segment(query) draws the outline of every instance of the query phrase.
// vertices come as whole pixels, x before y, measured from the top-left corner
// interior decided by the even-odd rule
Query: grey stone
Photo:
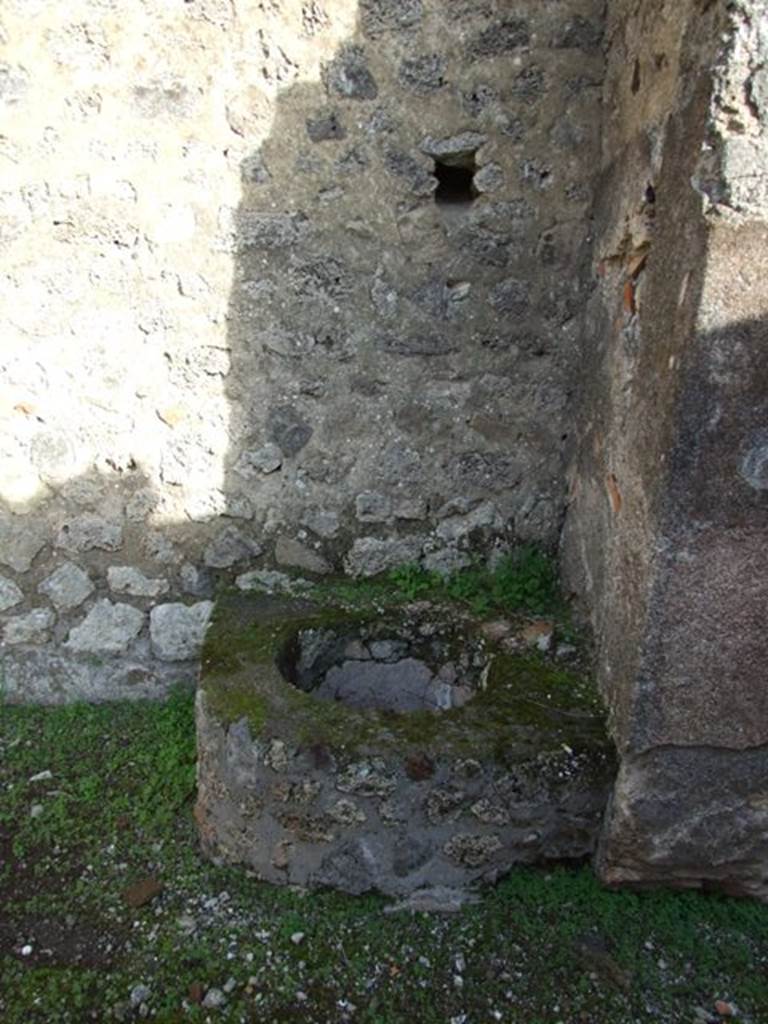
[[[406,58],[401,62],[398,71],[398,79],[403,86],[418,95],[428,95],[437,91],[445,85],[446,60],[439,55],[432,53]]]
[[[127,566],[110,566],[107,571],[107,578],[110,589],[117,593],[122,593],[137,597],[156,597],[167,592],[169,588],[168,580],[160,578],[149,578],[136,568]]]
[[[742,476],[753,489],[760,491],[768,490],[768,430],[760,432],[760,439],[749,450],[742,460],[740,471]]]
[[[347,133],[338,115],[335,111],[320,112],[312,117],[307,119],[306,124],[307,133],[311,141],[318,142],[333,140],[341,140],[345,138]]]
[[[0,563],[22,573],[30,569],[35,558],[49,540],[46,524],[29,516],[17,516],[0,513]]]
[[[51,609],[36,608],[24,615],[11,618],[4,627],[3,634],[4,642],[9,645],[30,643],[37,644],[46,642],[49,638],[49,633],[55,622],[55,614]]]
[[[443,541],[451,544],[460,543],[478,530],[499,531],[503,526],[503,520],[493,502],[482,502],[473,509],[463,514],[443,516],[435,529],[435,534]]]
[[[205,1009],[222,1009],[226,1004],[226,994],[221,990],[215,987],[208,989],[203,999],[202,1005]]]
[[[485,165],[476,172],[473,178],[473,182],[476,189],[482,193],[494,192],[499,190],[504,183],[504,174],[500,165],[496,163],[490,163]]]
[[[167,537],[158,531],[148,531],[145,535],[142,544],[143,549],[149,557],[154,559],[162,564],[174,564],[181,560],[182,557],[173,544]]]
[[[327,813],[330,818],[337,823],[343,825],[354,825],[366,822],[367,816],[360,806],[350,799],[346,798],[342,798],[337,801],[328,809]]]
[[[280,405],[270,409],[267,416],[266,428],[271,439],[279,448],[282,454],[289,457],[295,456],[309,441],[313,433],[312,429],[302,416],[292,405]]]
[[[264,214],[251,211],[243,211],[238,216],[236,241],[239,249],[277,250],[293,247],[302,241],[307,231],[306,217],[301,214]]]
[[[396,788],[396,780],[383,759],[374,758],[353,763],[349,765],[336,777],[336,788],[341,792],[353,794],[360,797],[389,797]]]
[[[510,89],[513,97],[527,104],[534,104],[542,95],[545,88],[545,77],[543,71],[537,67],[529,67],[524,69],[514,77]]]
[[[275,558],[278,564],[291,566],[315,574],[328,574],[331,570],[331,566],[323,557],[297,540],[280,536],[277,541],[275,549]]]
[[[236,586],[244,592],[255,591],[263,591],[269,593],[284,593],[288,594],[297,593],[308,589],[312,586],[308,581],[291,577],[279,572],[270,570],[253,570],[236,577]]]
[[[361,47],[348,44],[343,46],[334,59],[323,67],[322,76],[326,89],[330,94],[350,99],[363,100],[375,99],[378,94],[378,89],[375,80],[368,67],[364,51]]]
[[[424,662],[413,658],[405,658],[392,664],[370,661],[366,662],[350,661],[330,668],[319,685],[311,692],[319,699],[339,701],[356,708],[385,710],[400,713],[425,709],[434,710],[436,706],[430,687],[433,681],[432,672]]]
[[[69,649],[81,653],[115,655],[125,653],[129,645],[140,633],[144,623],[144,613],[130,605],[124,604],[114,604],[107,599],[102,599],[95,604],[81,624],[70,631],[66,644]]]
[[[290,678],[301,689],[320,680],[334,688],[333,672],[341,668],[354,688],[372,682],[367,673],[391,673],[391,678],[374,680],[369,693],[378,701],[390,688],[432,685],[432,669],[410,653],[412,644],[436,643],[435,608],[380,609],[381,617],[351,633],[342,622],[306,628],[315,611],[326,619],[331,609],[315,600],[223,594],[213,626],[212,649],[218,645],[230,622],[262,620],[274,645],[245,660],[235,671],[263,710],[270,729],[255,741],[246,720],[221,714],[217,689],[228,690],[235,676],[204,663],[197,704],[198,744],[200,771],[196,815],[205,852],[220,861],[250,865],[265,880],[290,885],[329,886],[357,893],[373,888],[398,896],[439,884],[455,889],[506,871],[515,863],[550,857],[583,857],[594,843],[612,779],[612,762],[590,752],[582,762],[562,749],[561,736],[544,731],[542,748],[531,727],[511,730],[502,755],[519,767],[505,785],[503,764],[493,755],[494,732],[481,715],[463,719],[444,715],[447,743],[431,727],[427,750],[400,742],[394,718],[366,736],[366,755],[352,754],[343,729],[337,740],[316,726],[325,721],[317,700],[297,703],[288,717],[282,711]],[[476,749],[483,759],[459,764],[448,738],[458,727],[468,748]],[[442,660],[438,682],[448,691],[464,672]],[[288,643],[281,622],[301,623],[296,643]],[[574,748],[580,731],[594,738],[594,725],[572,722]],[[441,643],[462,642],[449,631]],[[335,703],[335,715],[353,715]],[[435,715],[434,729],[441,729],[441,716]],[[477,828],[456,825],[462,819]],[[450,781],[462,773],[458,786]]]
[[[439,824],[456,821],[460,817],[466,798],[465,792],[457,787],[434,789],[429,795],[425,803],[426,818],[433,824]]]
[[[392,568],[418,561],[422,551],[423,541],[416,537],[385,539],[366,537],[355,540],[344,561],[345,569],[350,575],[358,577],[371,577]]]
[[[213,590],[213,581],[212,574],[206,569],[196,566],[191,563],[184,563],[179,570],[179,577],[182,590],[186,593],[200,597],[209,597]]]
[[[133,494],[126,504],[125,511],[127,518],[132,521],[142,521],[156,509],[160,502],[160,497],[155,491],[150,488],[141,488]]]
[[[522,163],[520,174],[521,181],[530,186],[538,191],[545,191],[553,186],[553,178],[551,165],[533,160],[527,160]]]
[[[240,562],[259,556],[263,551],[263,547],[256,541],[245,536],[236,527],[227,527],[218,533],[214,539],[206,546],[204,553],[204,561],[206,566],[213,568],[229,568]]]
[[[423,568],[429,572],[435,572],[446,578],[472,565],[472,557],[468,552],[449,546],[425,553],[422,562]]]
[[[414,195],[420,197],[430,197],[437,186],[437,180],[421,160],[410,153],[400,150],[391,149],[385,154],[384,163],[386,168],[390,173],[403,180]]]
[[[283,772],[288,768],[291,756],[284,742],[278,739],[273,739],[270,742],[264,755],[264,763],[275,772]]]
[[[456,835],[446,843],[443,849],[447,857],[451,860],[470,867],[479,867],[489,862],[502,847],[499,837],[495,835],[479,835],[462,833]]]
[[[428,136],[421,141],[421,150],[428,155],[444,164],[464,166],[469,158],[473,157],[477,150],[487,142],[487,136],[476,132],[467,131],[460,134],[440,139]]]
[[[150,611],[150,637],[152,650],[156,657],[164,661],[183,661],[198,658],[213,606],[211,601],[203,601],[189,606],[179,603],[169,603],[156,606]]]
[[[527,46],[530,41],[530,33],[528,24],[524,19],[516,18],[510,18],[504,21],[494,23],[484,30],[471,41],[469,45],[471,55],[477,59],[485,57],[495,57]]]
[[[603,28],[601,24],[577,15],[567,21],[556,33],[553,40],[553,47],[565,49],[573,48],[580,49],[588,53],[592,53],[599,50],[603,35]]]
[[[398,293],[379,271],[373,281],[370,293],[372,302],[378,314],[385,319],[390,319],[396,315],[399,307],[399,300]]]
[[[325,539],[331,539],[338,534],[340,527],[340,519],[337,512],[329,508],[318,507],[309,509],[303,514],[301,523],[317,535]]]
[[[78,566],[70,562],[65,562],[39,584],[37,591],[47,596],[56,609],[61,612],[68,611],[80,606],[95,589],[94,585],[87,573]]]
[[[4,612],[20,603],[24,599],[24,595],[21,589],[10,579],[6,577],[0,576],[0,612]]]
[[[356,895],[360,895],[375,888],[379,870],[374,852],[364,840],[354,839],[331,851],[323,860],[313,880],[316,885],[329,886]]]
[[[4,697],[10,704],[61,704],[79,700],[91,702],[145,698],[156,699],[169,693],[172,687],[180,685],[194,686],[199,669],[194,663],[155,663],[150,670],[140,652],[138,660],[128,656],[115,658],[101,657],[97,652],[79,656],[65,645],[17,645],[6,647],[3,657]]]
[[[97,549],[109,551],[117,551],[122,547],[123,539],[122,526],[117,522],[108,520],[98,515],[86,514],[67,521],[62,524],[56,539],[56,546],[68,550],[79,552],[85,552]]]
[[[395,501],[394,508],[394,515],[398,519],[414,521],[426,518],[428,510],[426,499],[417,497],[412,498],[402,498]]]
[[[493,802],[487,798],[483,798],[472,805],[470,809],[474,817],[484,824],[495,825],[505,825],[509,823],[510,817],[508,810],[501,804]]]
[[[281,467],[283,460],[283,453],[277,444],[269,443],[258,449],[244,451],[238,460],[236,466],[236,471],[242,476],[248,478],[273,473]]]
[[[430,839],[420,837],[416,835],[402,834],[396,841],[393,848],[392,870],[396,876],[401,878],[410,874],[422,867],[430,861],[435,850],[435,843]]]
[[[473,257],[483,264],[495,267],[506,267],[510,261],[512,249],[512,239],[510,235],[489,229],[482,225],[474,225],[470,224],[465,227],[462,233],[462,241]]]
[[[374,36],[386,31],[402,31],[412,29],[420,22],[423,14],[423,5],[422,0],[360,0],[360,15],[362,28],[365,34]]]
[[[151,997],[151,989],[145,984],[137,984],[131,989],[130,998],[131,1008],[138,1009],[141,1004],[149,1001]]]
[[[385,522],[392,517],[392,503],[390,497],[374,492],[364,492],[356,496],[355,502],[356,518],[362,522]]]
[[[529,285],[525,281],[512,278],[508,278],[496,285],[491,292],[490,299],[491,304],[495,311],[503,316],[522,317],[530,307]]]

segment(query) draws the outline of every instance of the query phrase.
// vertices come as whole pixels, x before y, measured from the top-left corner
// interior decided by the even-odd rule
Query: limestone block
[[[193,659],[199,655],[200,650],[213,606],[211,601],[203,601],[189,606],[179,603],[170,603],[157,606],[150,611],[150,636],[153,653],[163,661],[183,661]]]
[[[70,562],[65,562],[39,584],[38,591],[46,595],[58,611],[63,612],[68,611],[80,606],[95,588],[88,574],[78,566]]]
[[[114,604],[107,599],[102,599],[96,603],[81,624],[70,631],[66,645],[70,650],[80,653],[115,655],[125,653],[131,643],[140,633],[144,623],[144,613],[130,605],[124,604]]]

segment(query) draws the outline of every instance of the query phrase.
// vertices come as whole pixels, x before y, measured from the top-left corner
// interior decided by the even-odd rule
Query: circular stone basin
[[[334,609],[307,599],[229,594],[219,599],[205,642],[197,703],[198,785],[196,816],[204,852],[217,860],[247,865],[258,877],[279,884],[336,888],[355,894],[374,889],[394,896],[462,889],[476,882],[495,880],[517,864],[583,858],[592,854],[616,768],[598,697],[589,678],[564,668],[558,657],[525,650],[525,624],[499,623],[482,623],[457,610],[423,604],[399,608]]]
[[[480,688],[488,660],[485,644],[475,636],[459,631],[452,624],[416,621],[408,623],[362,623],[358,625],[299,630],[291,637],[278,658],[278,666],[286,681],[319,699],[341,702],[355,708],[407,713],[422,710],[437,712],[464,706]]]

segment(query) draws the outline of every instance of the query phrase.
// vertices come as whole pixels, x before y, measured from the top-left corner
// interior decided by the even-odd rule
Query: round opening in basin
[[[278,660],[278,667],[287,682],[320,699],[342,702],[355,708],[384,710],[401,713],[423,710],[442,711],[465,705],[485,683],[487,659],[482,639],[464,633],[454,625],[425,621],[406,623],[344,623],[330,627],[306,628],[297,631],[284,647]]]

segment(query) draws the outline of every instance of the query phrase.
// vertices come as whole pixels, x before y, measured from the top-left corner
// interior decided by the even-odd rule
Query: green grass
[[[524,612],[539,615],[563,613],[564,604],[559,588],[556,561],[533,544],[520,546],[500,560],[493,570],[479,562],[445,577],[438,573],[428,571],[415,564],[403,565],[372,579],[354,580],[345,579],[317,583],[311,592],[334,602],[341,600],[356,606],[379,603],[389,604],[419,600],[450,601],[466,606],[475,614]]]
[[[520,1024],[693,1024],[697,1007],[711,1009],[716,998],[732,1000],[753,1024],[768,1021],[768,906],[710,895],[611,892],[601,889],[588,869],[518,870],[457,916],[385,915],[381,898],[287,891],[264,886],[239,869],[216,867],[199,856],[192,814],[194,738],[191,696],[178,692],[166,704],[142,703],[60,708],[0,708],[0,1016],[3,1024],[58,1024],[140,1019],[128,1003],[132,987],[142,982],[150,988],[149,1019],[157,1021],[360,1022],[364,1024],[480,1024],[496,1020]],[[235,984],[222,1011],[183,1005],[191,985],[223,987],[230,978]],[[147,907],[130,909],[121,896],[128,884],[150,875],[164,881],[165,891]],[[458,956],[465,958],[461,988],[454,981]],[[29,778],[45,769],[53,776],[34,783]],[[305,933],[300,946],[290,940],[296,931]]]

